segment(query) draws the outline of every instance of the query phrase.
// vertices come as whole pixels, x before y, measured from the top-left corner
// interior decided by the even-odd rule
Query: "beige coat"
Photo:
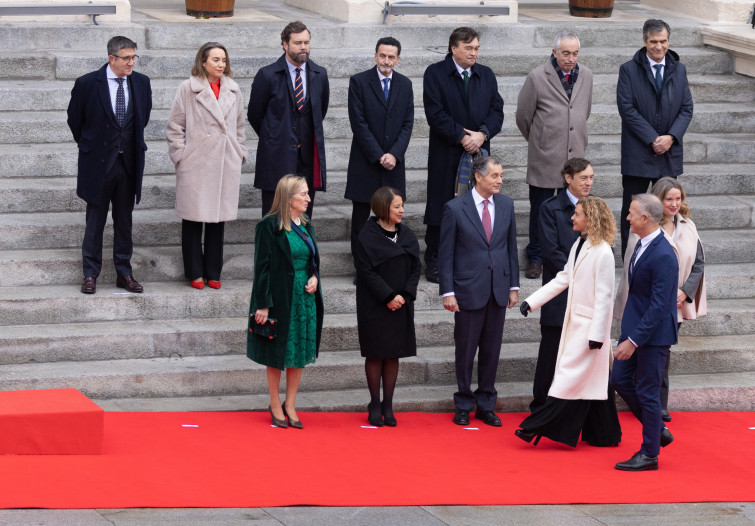
[[[593,73],[580,63],[577,81],[573,86],[571,99],[569,99],[557,73],[549,60],[545,64],[536,68],[529,73],[519,93],[516,112],[516,123],[523,136],[528,142],[528,156],[526,182],[530,185],[542,188],[561,188],[564,184],[562,173],[564,163],[570,158],[584,156],[588,141],[587,120],[591,112],[593,79]]]
[[[176,213],[180,218],[198,222],[217,223],[236,219],[238,208],[241,168],[247,157],[245,122],[241,92],[237,83],[224,75],[220,82],[219,98],[216,98],[207,80],[192,76],[180,85],[172,107],[166,130],[170,157],[176,168]]]
[[[579,240],[573,245],[565,268],[549,282],[525,300],[533,311],[569,287],[566,310],[553,382],[547,395],[566,400],[606,400],[612,353],[610,334],[615,274],[615,260],[610,246],[605,241],[594,247],[588,239],[584,244],[575,263],[575,255]],[[590,340],[604,343],[600,349],[590,350],[588,344]]]

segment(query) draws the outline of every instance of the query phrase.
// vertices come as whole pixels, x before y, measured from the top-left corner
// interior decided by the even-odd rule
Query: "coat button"
[[[572,131],[575,129],[572,127],[569,128],[571,132]]]

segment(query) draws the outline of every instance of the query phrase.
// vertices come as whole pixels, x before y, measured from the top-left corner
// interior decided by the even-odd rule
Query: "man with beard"
[[[278,181],[286,174],[296,174],[305,178],[309,187],[311,200],[306,213],[311,217],[315,191],[326,191],[326,171],[323,126],[322,122],[327,112],[329,99],[329,87],[327,71],[310,60],[310,32],[302,22],[296,21],[288,24],[281,33],[281,42],[284,53],[276,62],[260,69],[254,78],[248,109],[248,119],[258,136],[254,187],[262,191],[262,216],[270,210]]]

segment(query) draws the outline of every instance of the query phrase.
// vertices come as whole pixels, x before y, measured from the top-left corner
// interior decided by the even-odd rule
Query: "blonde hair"
[[[651,193],[658,197],[663,202],[667,193],[672,189],[678,189],[681,194],[681,204],[678,212],[684,219],[688,219],[691,214],[690,208],[686,201],[686,194],[681,184],[674,178],[666,176],[659,179],[651,188]],[[668,220],[664,214],[661,219],[659,224],[664,225]]]
[[[276,187],[273,203],[271,209],[265,216],[273,215],[277,217],[279,230],[291,231],[290,199],[296,191],[302,184],[306,184],[306,178],[295,175],[289,174],[281,178]],[[300,215],[302,225],[306,225],[307,221],[306,213]]]
[[[588,223],[587,236],[592,244],[596,245],[603,241],[612,246],[614,245],[614,238],[617,231],[614,216],[607,204],[603,199],[593,196],[588,196],[579,198],[577,205],[581,205]]]

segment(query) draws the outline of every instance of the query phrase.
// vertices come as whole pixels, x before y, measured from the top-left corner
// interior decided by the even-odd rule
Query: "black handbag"
[[[259,337],[272,340],[277,336],[277,320],[274,318],[268,318],[264,323],[260,324],[256,322],[254,314],[250,314],[250,322],[249,331]]]

